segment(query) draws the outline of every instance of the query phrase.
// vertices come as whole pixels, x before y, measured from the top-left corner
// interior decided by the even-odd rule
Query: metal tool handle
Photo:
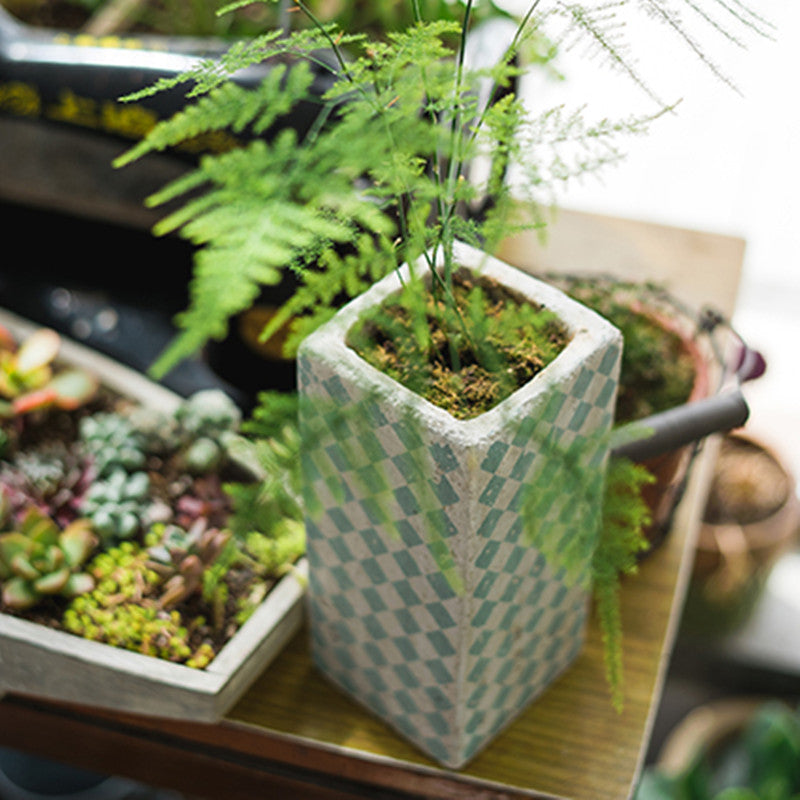
[[[734,429],[744,424],[749,416],[749,409],[740,389],[736,388],[699,401],[686,404],[654,415],[621,428],[615,438],[624,439],[622,443],[612,446],[612,454],[640,461],[649,459],[701,439],[713,433]]]

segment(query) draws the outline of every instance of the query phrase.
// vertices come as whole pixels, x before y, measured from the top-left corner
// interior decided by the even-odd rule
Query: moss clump
[[[554,313],[533,304],[486,278],[478,278],[462,268],[454,275],[451,304],[440,302],[433,293],[427,294],[421,307],[404,293],[373,314],[351,332],[348,342],[368,363],[459,419],[469,419],[488,411],[532,379],[557,357],[570,339],[566,329]]]
[[[615,416],[617,423],[635,421],[686,403],[691,393],[695,379],[695,365],[679,335],[665,327],[642,309],[647,303],[647,297],[641,298],[638,293],[647,291],[646,286],[632,288],[624,284],[578,281],[565,289],[572,297],[600,314],[621,331],[624,343]]]
[[[305,551],[305,527],[303,523],[294,519],[285,518],[275,526],[269,535],[256,531],[249,533],[246,538],[246,550],[258,563],[260,568],[268,575],[278,577],[287,572],[296,561]]]

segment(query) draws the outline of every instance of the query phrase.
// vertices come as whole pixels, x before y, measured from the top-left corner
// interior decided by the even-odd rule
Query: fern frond
[[[603,520],[599,540],[593,557],[592,570],[594,581],[593,593],[596,613],[603,641],[606,676],[614,706],[621,712],[623,705],[622,623],[619,602],[620,577],[634,573],[638,565],[637,556],[649,546],[643,532],[651,520],[650,510],[641,494],[641,487],[654,481],[652,474],[642,466],[623,458],[612,457],[608,468],[603,508]]]
[[[735,91],[739,91],[734,83],[708,55],[700,43],[691,33],[679,15],[667,6],[664,0],[641,0],[649,14],[659,22],[671,29],[691,50],[700,61],[721,81]],[[697,3],[690,3],[691,7],[697,12],[700,8]],[[714,24],[718,32],[722,32],[722,27]],[[705,20],[709,22],[711,18],[704,14]]]
[[[301,62],[290,70],[284,65],[280,64],[271,69],[256,88],[245,88],[232,82],[224,84],[169,118],[158,123],[143,140],[115,160],[114,167],[121,167],[138,159],[149,152],[162,151],[209,131],[229,129],[238,136],[249,127],[254,135],[259,135],[292,110],[298,102],[307,97],[314,77],[307,63]]]
[[[281,30],[272,30],[254,39],[250,43],[240,42],[234,43],[230,50],[219,58],[201,58],[190,68],[170,77],[162,78],[136,92],[130,93],[118,99],[122,102],[136,102],[163,92],[174,89],[185,84],[194,84],[195,89],[188,91],[187,96],[192,96],[217,87],[226,81],[234,72],[254,64],[263,62],[264,54],[274,50],[278,53],[281,49],[274,44],[283,35]]]
[[[746,47],[744,41],[732,30],[717,19],[708,11],[703,7],[702,3],[691,0],[682,0],[689,9],[729,42],[741,49]]]
[[[234,41],[228,49],[215,58],[201,58],[191,67],[174,76],[160,79],[142,89],[119,98],[121,102],[135,102],[188,84],[190,88],[186,90],[186,97],[190,99],[206,94],[233,79],[236,74],[280,57],[289,56],[305,60],[318,68],[318,72],[336,74],[337,66],[322,56],[334,34],[341,44],[355,46],[363,41],[364,35],[338,33],[334,25],[320,29],[299,30],[291,37],[286,37],[281,29],[272,30],[251,39]]]
[[[321,253],[314,267],[303,271],[299,276],[299,285],[293,294],[276,313],[262,332],[261,339],[265,341],[286,324],[291,323],[285,345],[286,356],[293,356],[302,340],[314,330],[330,318],[339,304],[360,294],[376,281],[397,267],[396,255],[389,241],[385,238],[363,233],[351,244],[352,251],[343,255],[330,248]]]
[[[741,33],[751,32],[763,38],[772,39],[775,28],[768,20],[760,16],[740,2],[729,2],[729,0],[712,0],[718,14],[725,16],[729,24],[741,29]],[[740,34],[735,33],[718,19],[709,11],[704,8],[702,0],[681,0],[685,5],[701,18],[715,31],[731,42],[742,48],[747,47]]]
[[[586,45],[589,52],[597,56],[614,70],[625,75],[659,106],[665,105],[639,73],[637,61],[631,54],[629,41],[624,35],[624,22],[620,17],[619,11],[625,1],[620,2],[602,2],[595,4],[558,2],[553,12],[566,20],[567,26],[562,42],[565,49],[571,49],[582,43]]]
[[[662,107],[652,114],[630,116],[616,119],[604,118],[591,122],[585,118],[583,108],[569,110],[563,106],[550,108],[532,120],[518,135],[525,156],[517,165],[523,180],[516,193],[532,205],[549,204],[555,201],[555,189],[561,184],[599,173],[622,160],[626,156],[621,144],[636,136],[645,135],[653,123],[663,116],[673,112],[676,105]]]
[[[772,35],[776,29],[774,24],[764,16],[759,14],[752,8],[740,0],[731,0],[731,3],[724,0],[716,0],[728,13],[732,15],[744,25],[750,28],[766,38],[772,38]]]

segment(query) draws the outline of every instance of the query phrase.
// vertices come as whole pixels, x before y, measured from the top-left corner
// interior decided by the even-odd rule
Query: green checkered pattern
[[[298,367],[305,448],[303,462],[308,510],[309,607],[315,664],[332,680],[440,763],[456,768],[466,762],[573,661],[582,644],[587,612],[588,571],[599,515],[607,433],[612,422],[620,350],[616,345],[595,351],[591,359],[536,400],[523,421],[502,420],[493,439],[448,438],[438,427],[423,429],[420,416],[405,410],[396,396],[378,400],[367,386],[340,375],[309,349],[302,351]],[[582,569],[568,576],[561,567],[560,557],[583,553]],[[522,504],[537,520],[533,547],[521,522]],[[534,478],[537,491],[525,493]]]

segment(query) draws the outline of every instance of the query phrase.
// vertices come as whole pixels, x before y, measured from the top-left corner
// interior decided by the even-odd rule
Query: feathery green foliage
[[[523,165],[524,187],[515,186],[515,195],[549,204],[552,184],[601,168],[621,157],[616,141],[642,132],[664,109],[646,117],[585,123],[580,110],[548,109],[532,117],[510,89],[522,72],[515,59],[540,22],[534,2],[504,56],[496,63],[476,69],[466,62],[466,29],[449,20],[422,21],[377,40],[343,33],[321,23],[285,36],[270,33],[233,46],[218,62],[202,62],[186,73],[143,90],[130,100],[187,83],[194,103],[159,126],[115,163],[121,165],[202,134],[225,128],[244,142],[238,150],[204,158],[197,168],[148,199],[153,207],[181,199],[183,205],[157,225],[156,234],[177,233],[199,247],[189,309],[176,319],[183,334],[152,369],[159,376],[208,341],[226,336],[228,320],[251,304],[264,286],[277,285],[289,272],[299,291],[278,319],[292,319],[302,334],[324,319],[334,304],[383,274],[423,253],[443,266],[442,278],[429,287],[437,302],[450,303],[451,245],[458,238],[490,248],[503,236],[518,230],[506,174],[513,165]],[[245,90],[232,80],[237,71],[264,62],[271,66],[257,90]],[[291,115],[303,102],[316,113],[306,129]],[[484,177],[470,169],[482,157],[491,164]],[[480,206],[480,215],[463,213]],[[345,290],[332,296],[329,286]],[[467,3],[465,26],[473,3]]]
[[[459,309],[455,303],[453,243],[458,239],[492,250],[502,237],[519,230],[515,209],[520,199],[537,208],[551,203],[553,186],[620,160],[620,140],[646,132],[653,120],[672,110],[641,72],[625,26],[625,13],[643,13],[665,25],[717,76],[728,82],[678,11],[690,11],[707,29],[738,45],[734,27],[768,36],[770,27],[736,0],[644,0],[590,3],[532,0],[507,48],[495,63],[475,66],[467,61],[467,37],[476,3],[466,0],[459,23],[448,19],[424,20],[419,0],[408,2],[414,21],[408,27],[376,37],[342,31],[318,18],[309,2],[295,0],[310,26],[290,33],[275,32],[235,45],[217,62],[203,62],[184,74],[144,90],[134,98],[186,84],[194,105],[154,129],[144,141],[118,160],[120,165],[204,133],[227,128],[243,141],[239,149],[202,159],[197,168],[149,199],[152,206],[180,200],[183,204],[157,227],[157,234],[177,232],[198,247],[189,309],[176,319],[183,332],[152,369],[160,376],[210,338],[224,338],[230,318],[250,305],[262,289],[290,279],[297,289],[264,335],[290,321],[290,347],[335,310],[336,305],[382,275],[422,256],[431,268],[429,282],[412,278],[405,283],[405,308],[416,310],[404,332],[425,353],[430,335],[419,311],[431,301],[449,321],[446,347],[454,354],[460,336],[472,346],[470,357],[497,372],[497,350],[484,347],[487,322],[478,308]],[[512,90],[524,71],[517,58],[527,43],[544,34],[555,45],[544,50],[539,63],[547,66],[558,50],[580,46],[641,88],[656,103],[654,112],[641,116],[586,122],[583,109],[551,108],[531,113]],[[624,521],[571,542],[564,552],[566,570],[594,552],[598,607],[609,654],[608,673],[613,688],[620,684],[618,577],[634,569],[643,512],[630,497],[610,493],[608,513],[616,520],[617,503],[628,509]],[[237,71],[260,64],[271,66],[261,86],[251,95],[234,84]],[[500,334],[516,339],[515,315],[509,314]],[[301,106],[316,110],[309,121],[291,115]],[[597,478],[587,490],[602,492],[602,471],[597,462]],[[638,486],[647,478],[628,472],[625,485]],[[508,173],[519,168],[522,179],[511,186]]]
[[[626,37],[626,15],[642,13],[664,24],[719,77],[727,80],[703,50],[702,42],[675,8],[661,0],[586,3],[533,0],[502,58],[476,69],[467,62],[467,32],[486,4],[464,0],[458,12],[425,22],[430,4],[406,3],[411,25],[376,36],[339,29],[317,17],[314,3],[296,3],[307,24],[287,34],[280,28],[232,45],[217,61],[203,60],[182,75],[159,81],[128,98],[137,99],[185,84],[191,105],[160,125],[116,162],[118,166],[206,133],[225,130],[241,141],[240,149],[203,159],[198,168],[148,199],[153,207],[180,200],[183,205],[157,225],[156,234],[177,233],[199,247],[189,309],[176,319],[183,333],[152,369],[159,376],[211,339],[224,338],[230,318],[249,306],[265,286],[275,286],[289,274],[300,293],[279,317],[294,320],[298,336],[290,337],[289,347],[329,314],[331,306],[375,278],[424,252],[444,266],[443,280],[430,286],[438,301],[449,303],[450,244],[457,238],[487,247],[525,224],[515,218],[506,176],[509,168],[518,168],[523,179],[514,186],[516,197],[549,206],[554,186],[622,159],[619,141],[646,132],[653,120],[671,110],[641,74],[632,42]],[[548,65],[559,51],[580,45],[641,87],[658,104],[652,115],[586,122],[583,109],[548,108],[531,113],[510,90],[523,71],[516,62],[528,43],[545,39],[554,45],[537,49],[537,66]],[[681,5],[713,33],[741,47],[743,30],[769,36],[770,25],[736,0],[682,0]],[[259,88],[246,89],[236,84],[236,72],[259,64],[269,67]],[[489,159],[487,174],[477,178],[476,161]],[[329,285],[348,290],[331,296]],[[227,11],[246,5],[236,1]]]
[[[604,496],[602,525],[592,561],[593,591],[596,612],[603,638],[607,680],[612,694],[612,702],[619,711],[623,707],[622,640],[622,626],[618,594],[621,576],[633,574],[637,568],[639,555],[649,547],[644,532],[651,520],[649,507],[641,495],[641,487],[654,481],[652,474],[643,466],[621,457],[612,457],[608,469]]]

